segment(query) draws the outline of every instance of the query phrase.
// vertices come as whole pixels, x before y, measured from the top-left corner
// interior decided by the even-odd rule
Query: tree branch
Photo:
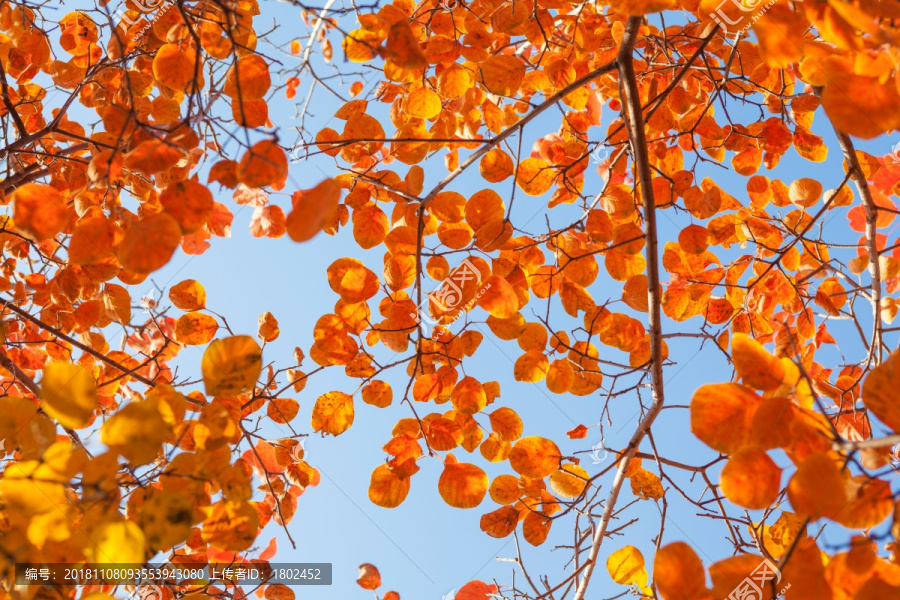
[[[835,133],[848,165],[848,172],[859,192],[866,215],[866,249],[869,262],[868,267],[871,278],[871,301],[873,309],[873,324],[872,343],[870,344],[868,362],[877,365],[881,363],[883,333],[881,315],[882,280],[877,242],[877,208],[858,158],[852,141],[848,135],[840,131],[832,124]],[[821,87],[814,87],[814,91],[817,97],[821,98]]]
[[[149,387],[154,387],[156,383],[137,373],[125,366],[71,337],[63,333],[58,329],[44,322],[12,303],[4,299],[0,298],[0,305],[8,309],[42,329],[51,333],[58,338],[63,340],[78,348],[84,352],[143,383]],[[189,403],[199,406],[203,406],[202,403],[189,397],[185,396]]]
[[[584,570],[573,600],[584,599],[597,558],[611,518],[614,512],[618,496],[625,480],[625,474],[640,445],[663,406],[664,401],[662,364],[663,360],[660,306],[661,302],[655,201],[651,184],[652,178],[640,98],[633,62],[633,52],[643,17],[633,16],[628,19],[617,59],[620,96],[628,129],[628,135],[635,164],[636,185],[640,188],[644,212],[649,305],[648,322],[651,355],[649,368],[651,376],[652,404],[633,435],[620,462],[599,523],[596,528]]]

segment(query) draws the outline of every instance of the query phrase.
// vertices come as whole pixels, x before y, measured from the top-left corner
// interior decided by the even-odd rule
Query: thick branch
[[[867,182],[866,177],[856,154],[854,146],[850,137],[833,126],[836,135],[848,166],[848,171],[860,195],[866,215],[866,248],[869,262],[868,267],[871,279],[871,299],[873,310],[873,327],[872,340],[869,350],[869,362],[874,361],[875,366],[881,363],[882,341],[883,336],[881,314],[882,280],[877,242],[877,208]],[[814,88],[816,95],[821,98],[821,88]]]
[[[620,462],[599,523],[596,528],[584,571],[573,600],[584,599],[597,558],[611,518],[614,512],[618,496],[625,480],[625,474],[640,445],[663,406],[664,401],[662,365],[663,361],[660,305],[661,301],[655,202],[651,183],[652,179],[639,92],[633,62],[633,52],[643,17],[632,16],[628,19],[617,59],[620,95],[635,165],[636,183],[640,190],[643,206],[645,230],[649,312],[648,321],[651,354],[649,367],[651,376],[652,404],[633,435]]]

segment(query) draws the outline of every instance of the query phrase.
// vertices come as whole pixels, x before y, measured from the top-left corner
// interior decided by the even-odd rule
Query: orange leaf
[[[116,255],[122,266],[136,273],[151,273],[161,268],[170,261],[176,249],[181,241],[182,231],[178,223],[167,213],[163,212],[149,215],[140,220],[133,221],[128,228],[122,241],[115,249]]]
[[[223,89],[223,93],[232,98],[239,98],[250,101],[262,99],[271,86],[271,79],[267,63],[260,55],[251,54],[241,57],[229,68]]]
[[[439,479],[438,489],[441,496],[447,504],[456,508],[472,508],[478,506],[482,501],[488,489],[488,478],[485,472],[474,464],[458,463],[452,454],[447,454],[444,463],[444,469]]]
[[[204,88],[203,68],[199,61],[198,56],[194,48],[186,43],[169,43],[161,46],[156,52],[152,67],[154,76],[159,83],[174,90],[182,92],[200,91]],[[195,74],[198,76],[195,82]]]
[[[724,453],[733,454],[749,444],[752,428],[752,417],[761,399],[746,387],[738,384],[712,384],[701,386],[693,395],[690,411],[692,433],[709,446]]]
[[[204,345],[214,338],[218,328],[218,324],[215,318],[207,314],[196,312],[191,312],[181,316],[176,322],[175,327],[175,338],[179,343],[187,345]]]
[[[265,140],[256,143],[246,151],[238,165],[236,174],[239,181],[252,188],[260,188],[266,186],[278,186],[282,185],[287,176],[288,168],[287,158],[284,152],[274,141]]]
[[[655,557],[654,562],[653,574],[654,582],[663,600],[711,600],[712,596],[706,589],[706,578],[702,562],[690,546],[683,542],[675,542],[660,548]]]
[[[536,196],[541,195],[548,191],[556,179],[556,173],[553,167],[544,160],[539,158],[527,158],[519,163],[516,173],[516,183],[526,194]]]
[[[125,168],[137,171],[145,175],[150,176],[157,174],[177,166],[183,166],[186,162],[186,154],[183,149],[171,143],[155,139],[142,141],[134,150],[126,154],[122,162]]]
[[[504,150],[497,148],[493,148],[484,155],[480,161],[479,166],[479,170],[482,177],[487,181],[493,183],[499,183],[514,174],[514,165],[511,157]]]
[[[381,576],[376,566],[366,563],[359,566],[359,577],[357,580],[358,585],[363,589],[374,590],[381,586]]]
[[[769,507],[777,498],[780,491],[781,470],[763,450],[745,449],[732,456],[723,469],[721,476],[721,488],[723,493],[729,500],[742,507],[755,510]]]
[[[341,190],[332,179],[326,179],[312,189],[294,192],[292,196],[293,209],[287,218],[286,223],[287,233],[293,241],[300,242],[307,241],[316,235],[328,221],[337,208],[341,195]]]
[[[427,65],[427,60],[407,20],[403,19],[392,24],[389,30],[385,49],[388,58],[386,60],[401,69],[411,70],[420,69]]]
[[[379,207],[374,204],[370,204],[353,211],[353,232],[354,238],[361,248],[365,249],[369,249],[379,245],[383,242],[390,229],[390,224],[386,215]]]
[[[185,234],[191,233],[204,226],[212,216],[214,204],[213,197],[209,189],[193,180],[188,180],[170,184],[160,195],[159,201],[165,211],[177,221]]]
[[[496,54],[491,56],[480,65],[481,81],[486,89],[492,93],[504,96],[516,96],[525,76],[526,66],[521,59],[515,56]]]
[[[863,403],[882,422],[896,432],[900,431],[900,406],[897,401],[897,393],[900,388],[900,351],[895,351],[885,361],[870,372],[863,383],[862,394]]]
[[[519,513],[512,505],[506,505],[494,511],[484,514],[480,520],[480,529],[492,537],[501,538],[508,536],[517,528]]]
[[[267,407],[267,414],[274,422],[282,424],[289,422],[295,418],[299,410],[299,404],[296,400],[289,398],[278,398],[270,400]]]
[[[337,436],[344,432],[352,425],[354,418],[354,408],[352,396],[338,391],[333,391],[322,395],[317,400],[312,412],[312,427],[314,431]]]
[[[760,343],[743,333],[735,333],[732,339],[732,357],[737,374],[742,378],[744,384],[753,388],[768,391],[777,389],[784,381],[786,375],[785,370],[779,360],[768,353]]]
[[[492,275],[483,282],[480,291],[480,297],[478,300],[478,305],[486,310],[494,317],[500,319],[505,319],[510,317],[518,311],[519,305],[518,297],[514,288],[505,278],[496,275]]]
[[[523,424],[521,419],[513,409],[504,407],[498,409],[489,415],[491,426],[494,432],[498,434],[504,441],[513,441],[517,439],[522,435],[523,429]]]
[[[169,298],[177,308],[187,311],[195,311],[205,308],[206,296],[205,290],[201,284],[195,280],[188,279],[180,282],[171,288],[168,294]]]
[[[561,457],[560,450],[554,442],[543,437],[531,436],[517,441],[510,453],[509,460],[512,467],[517,473],[532,479],[542,479],[558,469]]]
[[[567,436],[571,439],[585,439],[588,430],[586,426],[582,425],[578,425],[577,427],[567,433]]]
[[[368,494],[370,500],[375,504],[384,508],[394,508],[400,505],[405,499],[409,492],[410,486],[410,478],[397,476],[387,465],[380,465],[372,472]]]
[[[477,580],[473,580],[464,585],[456,594],[453,600],[491,600],[493,594],[498,592],[497,586]]]
[[[295,600],[295,593],[287,586],[283,584],[271,584],[267,586],[266,585],[264,597],[268,600]]]
[[[32,183],[27,183],[17,188],[12,195],[14,206],[13,221],[17,229],[27,236],[37,241],[41,241],[53,237],[67,226],[69,217],[66,207],[66,202],[59,190],[47,185]]]
[[[812,520],[816,520],[823,516],[833,518],[846,506],[847,501],[843,477],[838,466],[829,454],[817,453],[810,456],[800,464],[788,485],[788,497],[795,512],[809,516]]]
[[[468,376],[462,379],[453,389],[450,396],[451,401],[455,409],[462,413],[471,415],[480,412],[487,404],[487,397],[481,383],[472,377]]]
[[[437,82],[437,91],[440,96],[446,99],[453,100],[461,98],[465,95],[468,90],[474,86],[474,79],[471,72],[462,65],[454,63],[440,73]]]
[[[514,364],[514,376],[517,381],[522,381],[532,383],[540,381],[546,377],[549,369],[549,363],[547,358],[541,351],[529,351],[519,357]]]
[[[437,93],[427,88],[422,87],[415,90],[408,95],[406,102],[406,112],[412,117],[424,119],[432,119],[436,117],[440,114],[442,107],[440,98]]]

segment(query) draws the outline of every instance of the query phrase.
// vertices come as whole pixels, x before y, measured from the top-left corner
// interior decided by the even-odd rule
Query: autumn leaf
[[[298,242],[307,241],[317,234],[337,208],[341,193],[339,188],[331,179],[327,179],[311,189],[295,192],[292,196],[293,210],[287,215],[286,226],[287,232],[291,239]]]
[[[472,508],[478,506],[484,498],[488,488],[488,478],[482,469],[472,464],[458,463],[452,454],[448,454],[444,461],[444,469],[439,479],[438,488],[441,496],[447,504],[456,508]]]
[[[316,401],[312,414],[312,427],[314,431],[337,436],[344,432],[353,424],[354,416],[354,408],[352,396],[337,391],[333,391],[320,396]]]
[[[558,469],[561,456],[559,448],[550,440],[537,436],[532,436],[519,439],[511,450],[509,458],[510,464],[514,470],[524,476],[535,479],[539,479],[545,477]]]
[[[262,370],[261,351],[257,342],[248,336],[235,336],[212,341],[203,355],[202,364],[203,380],[208,395],[234,395],[242,392],[255,384]]]
[[[12,197],[14,207],[13,218],[16,228],[26,235],[37,241],[41,241],[52,237],[63,230],[69,221],[69,217],[64,196],[56,189],[50,186],[32,183],[28,183],[14,190]]]
[[[44,369],[41,382],[42,408],[46,413],[66,427],[78,429],[88,424],[97,405],[98,395],[95,381],[88,370],[81,366],[62,362],[51,362]]]

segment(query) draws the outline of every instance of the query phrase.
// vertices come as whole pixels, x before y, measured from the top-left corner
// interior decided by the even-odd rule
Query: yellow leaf
[[[406,112],[412,117],[424,119],[432,119],[440,114],[442,108],[440,98],[437,93],[425,87],[417,89],[410,93],[406,100]]]
[[[119,522],[102,524],[90,533],[90,543],[86,544],[85,555],[91,563],[104,564],[142,564],[147,557],[145,537],[143,531],[134,521],[124,520]]]
[[[131,402],[107,420],[101,431],[101,441],[112,450],[122,455],[133,465],[145,465],[155,460],[162,448],[162,444],[171,431],[170,426],[165,422],[156,406],[147,401],[142,402]]]
[[[634,495],[644,500],[652,498],[658,500],[664,496],[664,491],[659,477],[655,474],[640,467],[637,471],[632,474],[630,478],[631,488]]]
[[[251,336],[234,336],[227,338],[213,341],[207,348],[202,358],[201,367],[206,393],[213,396],[233,396],[253,387],[262,371],[262,363],[261,348]]]
[[[636,584],[642,587],[646,587],[648,576],[645,566],[644,558],[637,548],[629,545],[622,548],[612,553],[607,560],[606,566],[611,577],[617,583],[625,585]]]
[[[578,497],[583,491],[589,478],[587,471],[578,465],[568,464],[561,467],[550,475],[549,480],[550,487],[557,496],[569,499]]]
[[[259,522],[259,516],[253,505],[247,502],[232,502],[221,500],[212,506],[203,508],[207,518],[202,523],[201,537],[203,541],[220,550],[240,552],[249,548],[256,539]]]
[[[206,295],[205,290],[202,285],[197,281],[192,279],[188,279],[178,283],[169,290],[169,298],[177,308],[186,311],[196,311],[205,308]]]
[[[82,366],[65,362],[52,362],[45,366],[41,383],[43,404],[42,408],[48,415],[64,426],[76,429],[83,427],[90,421],[93,411],[97,407],[98,395],[95,381],[89,371]]]
[[[218,328],[218,324],[215,318],[210,315],[198,312],[191,312],[181,316],[176,322],[175,327],[175,338],[179,343],[187,345],[204,345],[214,338]]]
[[[352,395],[337,391],[333,391],[322,395],[317,400],[313,409],[311,425],[314,431],[337,436],[344,432],[352,425],[354,418],[354,407]]]
[[[138,522],[146,537],[148,543],[153,550],[164,551],[187,540],[194,524],[194,508],[190,501],[183,495],[177,492],[158,490],[154,489],[142,507],[138,517]]]

